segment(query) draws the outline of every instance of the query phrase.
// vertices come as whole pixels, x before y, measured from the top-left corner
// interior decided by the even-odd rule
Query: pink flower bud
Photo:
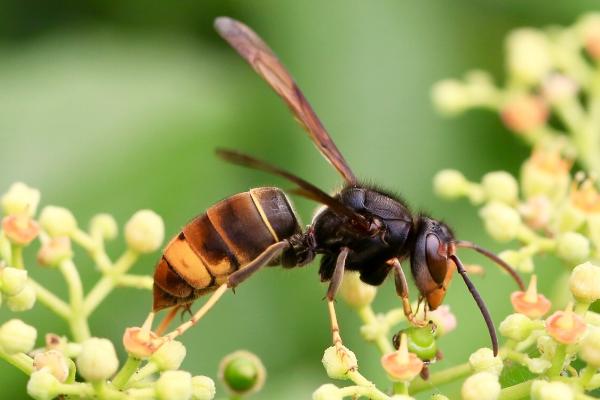
[[[123,343],[124,347],[129,354],[136,358],[143,359],[150,357],[164,342],[164,340],[148,329],[137,327],[131,327],[126,329],[123,338]]]
[[[536,130],[545,124],[549,114],[548,109],[545,103],[540,97],[529,95],[522,95],[512,99],[506,103],[501,111],[501,118],[505,125],[511,130],[517,133],[526,134]]]
[[[8,239],[14,244],[22,246],[26,246],[36,238],[39,233],[39,227],[38,223],[29,217],[23,214],[18,215],[10,215],[5,217],[2,221],[2,227]]]
[[[546,330],[556,341],[565,344],[572,344],[577,342],[584,334],[587,328],[585,321],[578,315],[573,312],[570,305],[566,311],[557,311],[546,319]]]
[[[536,319],[541,317],[549,311],[552,303],[544,296],[537,293],[537,279],[535,275],[532,275],[528,289],[525,292],[521,291],[512,292],[511,297],[511,302],[516,312],[523,314],[533,319]]]

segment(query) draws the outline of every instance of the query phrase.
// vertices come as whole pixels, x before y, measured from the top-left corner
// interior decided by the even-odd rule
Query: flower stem
[[[559,375],[562,370],[564,362],[566,355],[566,346],[563,344],[558,344],[553,358],[551,367],[548,369],[547,374],[548,377],[555,377]]]
[[[33,359],[27,355],[23,353],[12,354],[5,353],[0,347],[0,358],[5,360],[7,362],[23,372],[29,376],[34,370],[33,363]]]
[[[76,267],[72,260],[68,259],[61,263],[59,267],[68,285],[71,311],[69,318],[69,322],[73,337],[77,342],[81,342],[87,339],[91,336],[85,313],[83,307],[83,289],[80,277]]]
[[[363,396],[372,400],[389,400],[389,396],[388,396],[374,387],[370,387],[362,386],[356,385],[358,386],[351,386],[345,387],[340,389],[340,394],[344,397],[348,397],[352,396],[355,398]]]
[[[387,338],[387,334],[389,330],[389,326],[385,326],[385,329],[381,329],[374,341],[378,348],[381,353],[384,354],[390,353],[394,350]],[[378,320],[371,306],[367,306],[362,308],[357,311],[361,319],[365,325],[378,324],[382,324]]]
[[[509,387],[503,388],[499,397],[499,400],[516,400],[528,398],[530,394],[531,388],[532,383],[533,385],[533,380],[529,380]]]
[[[420,378],[415,379],[409,386],[409,391],[411,395],[461,378],[471,373],[473,368],[467,363],[463,363],[432,374],[430,375],[428,380],[424,380]]]
[[[137,370],[140,364],[141,364],[141,360],[133,357],[129,355],[125,363],[121,369],[117,374],[112,381],[113,385],[118,389],[123,389],[131,377]]]

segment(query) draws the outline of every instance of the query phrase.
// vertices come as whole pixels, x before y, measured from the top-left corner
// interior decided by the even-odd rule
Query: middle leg
[[[404,313],[407,319],[411,324],[420,327],[428,326],[428,321],[418,319],[415,312],[413,312],[409,297],[407,281],[400,262],[397,258],[392,258],[394,259],[388,260],[388,264],[392,266],[394,272],[396,291],[402,300],[403,308]]]

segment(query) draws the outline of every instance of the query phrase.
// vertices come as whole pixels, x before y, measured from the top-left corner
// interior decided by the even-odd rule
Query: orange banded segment
[[[210,285],[212,281],[212,277],[198,255],[192,249],[182,233],[169,243],[164,253],[164,257],[177,273],[191,286],[197,289],[205,288]]]

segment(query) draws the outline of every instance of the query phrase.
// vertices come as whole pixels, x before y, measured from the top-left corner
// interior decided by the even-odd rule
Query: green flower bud
[[[232,392],[238,394],[250,394],[259,391],[263,386],[266,376],[266,371],[260,359],[255,355],[249,352],[243,351],[237,351],[226,356],[221,362],[219,366],[219,376],[223,381],[228,389]]]
[[[350,271],[345,273],[343,279],[342,284],[339,290],[339,294],[343,300],[355,309],[359,309],[368,305],[371,304],[377,292],[377,288],[374,286],[366,284],[360,280],[359,273]]]
[[[210,378],[205,376],[194,376],[192,379],[192,400],[212,400],[214,397],[216,392],[215,385],[214,381]]]
[[[471,376],[464,381],[461,391],[462,397],[463,400],[497,400],[500,394],[501,388],[497,375],[489,372],[480,372]]]
[[[112,240],[117,237],[118,231],[118,227],[116,222],[114,218],[109,214],[103,213],[104,214],[99,214],[93,217],[90,223],[90,231],[92,235],[96,237],[100,237],[106,240]]]
[[[531,389],[531,400],[574,400],[574,393],[570,386],[564,383],[556,381],[550,382],[539,380],[533,382]]]
[[[523,28],[512,31],[508,36],[506,41],[507,63],[508,70],[514,79],[523,83],[533,85],[538,83],[552,70],[553,66],[548,37],[542,31],[531,28]]]
[[[589,257],[590,253],[590,241],[584,236],[575,232],[566,232],[558,237],[558,241],[556,250],[558,257],[571,264],[575,264],[581,262]]]
[[[161,346],[152,354],[151,359],[157,366],[160,371],[177,370],[183,361],[186,355],[186,348],[180,341],[168,341]]]
[[[453,115],[461,113],[471,106],[471,99],[467,87],[460,81],[452,79],[447,79],[437,82],[432,89],[432,100],[434,105],[440,113],[448,115]]]
[[[9,296],[16,295],[24,289],[26,285],[28,275],[26,270],[9,267],[0,269],[0,288],[4,294]]]
[[[25,215],[30,217],[35,215],[40,199],[40,194],[39,190],[29,187],[23,183],[18,182],[11,185],[9,189],[2,197],[0,201],[5,215]]]
[[[482,180],[483,189],[488,199],[510,204],[516,203],[518,199],[518,184],[515,178],[510,174],[504,171],[497,171],[485,174]]]
[[[13,296],[6,296],[6,304],[11,311],[16,312],[20,312],[30,310],[34,306],[36,299],[36,294],[35,290],[31,284],[27,284],[19,293]]]
[[[313,392],[312,396],[312,400],[342,400],[343,398],[342,394],[339,388],[333,384],[325,384],[320,386],[317,390]]]
[[[68,236],[74,232],[77,228],[77,222],[71,211],[63,207],[51,206],[45,206],[40,215],[39,222],[42,227],[51,237]]]
[[[579,356],[580,354],[581,359],[585,361],[590,366],[597,369],[600,368],[600,328],[590,328],[587,333],[583,338],[580,343]]]
[[[134,214],[125,226],[125,236],[128,247],[133,250],[140,253],[149,253],[158,249],[163,241],[164,237],[164,224],[162,218],[154,212],[150,210],[141,210]]]
[[[468,190],[469,183],[461,172],[451,169],[446,169],[438,172],[434,177],[433,184],[436,195],[446,199],[453,199],[458,198],[466,194]]]
[[[531,333],[534,327],[533,322],[529,318],[522,314],[516,313],[508,316],[502,321],[499,327],[499,330],[502,335],[510,339],[517,341],[521,341],[526,339]]]
[[[107,380],[118,370],[118,360],[115,349],[111,341],[107,339],[97,338],[93,337],[84,341],[82,344],[81,351],[76,360],[78,372],[85,379],[91,382]]]
[[[37,335],[37,332],[35,328],[26,324],[22,321],[17,319],[11,319],[0,326],[0,346],[7,354],[26,353],[33,349]]]
[[[189,400],[192,396],[192,378],[190,372],[180,371],[164,371],[155,384],[156,397],[160,400]]]
[[[334,345],[325,350],[322,360],[324,366],[329,377],[333,379],[348,379],[347,375],[349,371],[355,369],[357,366],[357,358],[353,352],[345,347],[342,348],[343,353],[339,351]]]
[[[37,400],[52,400],[60,394],[60,383],[47,367],[32,373],[27,384],[27,393],[33,398]]]
[[[522,224],[518,212],[514,209],[502,203],[495,201],[489,203],[480,210],[480,215],[484,221],[486,229],[491,236],[498,241],[503,242],[509,241],[515,238]]]
[[[600,267],[597,266],[589,262],[582,263],[574,268],[569,279],[569,287],[574,297],[579,301],[588,304],[600,299]]]
[[[502,359],[498,356],[494,356],[492,350],[488,348],[481,348],[469,356],[469,363],[475,372],[489,372],[494,374],[500,376],[503,368],[503,364]]]

